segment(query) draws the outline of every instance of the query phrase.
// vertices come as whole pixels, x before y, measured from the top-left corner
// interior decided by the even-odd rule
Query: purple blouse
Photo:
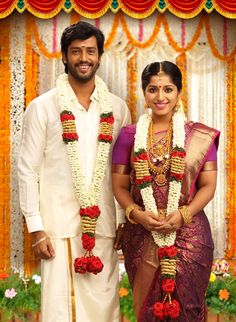
[[[130,165],[130,157],[132,150],[134,146],[134,138],[136,131],[136,126],[137,125],[133,124],[122,128],[115,144],[113,149],[112,160],[112,164]],[[205,162],[210,161],[216,161],[217,159],[217,149],[216,142],[215,142],[209,152],[205,161]]]

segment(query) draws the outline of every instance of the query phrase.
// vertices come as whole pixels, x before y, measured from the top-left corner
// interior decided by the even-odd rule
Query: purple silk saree
[[[176,284],[176,288],[173,297],[179,301],[181,306],[181,313],[178,319],[167,319],[164,321],[198,322],[205,322],[205,307],[204,298],[209,279],[213,257],[213,243],[209,223],[207,218],[202,210],[200,213],[193,217],[192,223],[184,226],[178,230],[175,244],[178,250],[178,254]],[[160,321],[153,317],[152,308],[154,303],[162,298],[161,283],[161,273],[156,253],[157,248],[149,231],[140,225],[134,225],[128,222],[125,227],[122,247],[125,260],[125,265],[133,291],[134,309],[138,322],[145,322]],[[197,190],[196,180],[200,172],[206,164],[206,170],[214,170],[216,166],[216,148],[218,144],[219,132],[215,130],[198,123],[189,122],[186,126],[186,150],[187,154],[186,159],[185,176],[182,187],[181,195],[180,206],[189,203],[194,196]],[[113,164],[123,164],[130,165],[132,189],[131,190],[134,201],[138,204],[143,207],[142,197],[138,188],[135,184],[135,173],[132,167],[132,149],[134,141],[135,127],[132,125],[125,128],[118,139],[113,151]],[[167,207],[168,189],[168,185],[160,187],[153,180],[153,187],[154,195],[158,209],[163,209]],[[126,153],[123,152],[125,148]]]

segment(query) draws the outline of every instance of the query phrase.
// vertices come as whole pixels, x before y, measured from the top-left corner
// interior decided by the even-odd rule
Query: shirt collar
[[[68,97],[70,97],[71,102],[76,105],[79,103],[77,98],[75,94],[75,93],[69,83],[68,92]],[[95,101],[99,101],[98,93],[97,88],[96,86],[90,97],[91,102]]]

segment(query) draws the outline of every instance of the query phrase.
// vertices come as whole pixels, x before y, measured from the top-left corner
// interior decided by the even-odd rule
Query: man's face
[[[100,59],[98,51],[97,42],[96,38],[93,36],[85,40],[81,40],[79,39],[72,41],[67,50],[67,54],[63,53],[63,62],[67,63],[68,69],[68,74],[72,76],[75,79],[80,82],[87,82],[93,78],[99,66]]]

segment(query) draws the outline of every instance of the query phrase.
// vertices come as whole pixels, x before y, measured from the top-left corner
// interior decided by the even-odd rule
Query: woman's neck
[[[161,116],[152,115],[153,123],[153,131],[155,132],[159,132],[165,130],[167,130],[169,126],[172,119],[172,113],[171,115],[167,115]]]

